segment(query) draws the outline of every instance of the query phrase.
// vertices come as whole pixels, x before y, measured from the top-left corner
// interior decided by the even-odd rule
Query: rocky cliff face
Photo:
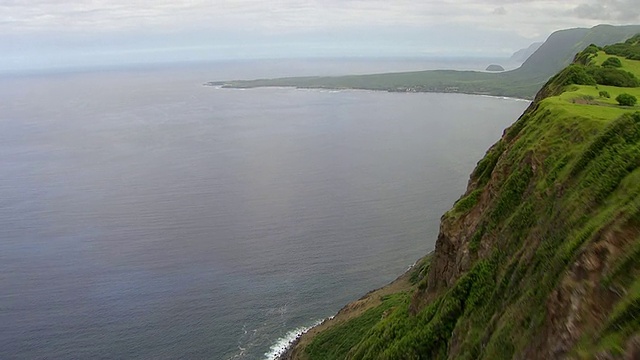
[[[412,300],[414,314],[419,314],[424,307],[448,291],[482,259],[499,258],[493,278],[496,282],[490,302],[472,310],[489,313],[484,318],[489,326],[479,342],[468,337],[468,330],[483,327],[470,313],[460,316],[448,345],[447,358],[463,357],[470,341],[481,348],[491,347],[494,339],[511,351],[503,349],[502,358],[547,358],[578,357],[595,351],[602,358],[614,358],[624,347],[627,359],[638,350],[638,324],[635,318],[617,317],[625,324],[618,326],[612,318],[616,304],[629,316],[637,316],[637,298],[627,290],[633,281],[622,277],[619,268],[638,269],[637,253],[640,230],[639,194],[640,186],[635,181],[640,158],[637,153],[640,130],[640,115],[626,115],[601,129],[586,130],[583,123],[588,119],[576,117],[560,122],[547,104],[540,101],[533,104],[489,152],[472,175],[466,194],[443,219],[425,290],[416,292]],[[607,336],[621,336],[621,341],[611,348],[597,345]],[[628,160],[614,159],[628,153]],[[592,137],[590,131],[601,134]]]
[[[435,251],[407,275],[412,285],[390,297],[380,297],[375,306],[359,309],[359,315],[344,321],[329,323],[316,339],[305,339],[306,347],[296,349],[296,358],[409,359],[537,359],[561,358],[638,359],[640,346],[640,113],[614,103],[601,93],[640,92],[640,88],[618,88],[584,80],[583,74],[599,72],[604,53],[591,49],[579,63],[552,78],[525,112],[489,150],[471,175],[466,192],[443,217]],[[626,69],[640,68],[634,61],[623,59]]]

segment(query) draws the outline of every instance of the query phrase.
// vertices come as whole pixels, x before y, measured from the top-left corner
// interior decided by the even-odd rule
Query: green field
[[[631,94],[640,100],[640,87],[632,88],[624,88],[612,86],[598,85],[591,86],[585,85],[570,85],[563,93],[558,96],[545,99],[543,103],[548,104],[552,104],[560,111],[565,111],[577,116],[599,120],[605,120],[609,121],[631,111],[640,111],[640,105],[636,105],[632,107],[624,106],[620,106],[614,98],[623,93]],[[618,57],[621,61],[622,65],[621,69],[633,73],[636,77],[640,78],[640,61],[630,60]],[[594,65],[598,66],[605,60],[611,56],[601,51],[592,59]],[[608,99],[599,95],[601,91],[606,91],[610,96]]]

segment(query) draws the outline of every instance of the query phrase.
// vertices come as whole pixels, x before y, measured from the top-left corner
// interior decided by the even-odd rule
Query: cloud
[[[601,0],[582,3],[573,8],[570,13],[582,19],[601,20],[623,22],[630,22],[640,20],[640,8],[638,7],[637,0]]]
[[[492,13],[496,15],[506,15],[507,13],[506,9],[502,6],[499,7],[494,9]]]
[[[575,27],[589,27],[602,23],[628,23],[638,19],[638,10],[634,5],[635,0],[354,0],[58,0],[0,0],[0,52],[6,58],[32,58],[43,54],[64,53],[67,58],[81,57],[87,54],[144,52],[174,49],[176,53],[190,51],[230,57],[257,56],[377,56],[386,55],[413,56],[426,53],[508,54],[533,42],[544,40],[552,31]]]
[[[591,19],[610,19],[611,17],[609,13],[603,5],[599,4],[581,4],[572,11],[580,18]]]
[[[505,28],[525,34],[549,32],[556,29],[581,24],[588,26],[595,24],[584,20],[597,19],[597,2],[587,3],[571,0],[529,0],[440,1],[428,0],[418,2],[411,0],[218,0],[95,0],[91,1],[59,0],[0,0],[0,31],[6,32],[51,31],[125,31],[133,29],[161,30],[170,31],[177,28],[196,27],[213,29],[220,28],[235,28],[247,30],[277,32],[293,32],[337,28],[361,28],[375,26],[406,26],[419,27],[436,24],[464,24],[496,29]],[[609,9],[625,3],[629,6],[632,1],[619,1],[603,0]],[[509,14],[498,24],[493,15],[506,15],[505,5],[509,5]],[[610,13],[619,15],[611,17],[622,19],[622,12],[605,9]]]

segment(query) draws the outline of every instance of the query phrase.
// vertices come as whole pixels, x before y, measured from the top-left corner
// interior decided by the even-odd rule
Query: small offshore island
[[[496,64],[495,64],[490,64],[486,69],[486,71],[495,72],[501,72],[506,70],[500,65]]]
[[[300,336],[280,359],[542,359],[561,358],[640,359],[640,105],[640,34],[623,43],[601,47],[592,44],[574,57],[574,61],[550,79],[538,93],[529,107],[489,150],[471,174],[466,192],[442,218],[435,250],[418,261],[409,271],[387,286],[371,292],[346,306],[331,318]]]

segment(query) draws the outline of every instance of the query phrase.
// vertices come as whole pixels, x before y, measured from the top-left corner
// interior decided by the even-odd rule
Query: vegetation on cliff
[[[360,309],[359,314],[335,323],[328,322],[322,331],[306,338],[287,356],[302,359],[464,359],[599,358],[610,359],[640,356],[640,115],[638,106],[621,106],[614,99],[622,94],[639,97],[640,62],[633,57],[640,43],[632,41],[603,49],[592,45],[575,57],[575,62],[550,79],[527,110],[488,151],[471,175],[467,191],[442,218],[441,228],[434,253],[421,261],[407,274],[411,284],[394,294],[387,294],[376,303]]]

